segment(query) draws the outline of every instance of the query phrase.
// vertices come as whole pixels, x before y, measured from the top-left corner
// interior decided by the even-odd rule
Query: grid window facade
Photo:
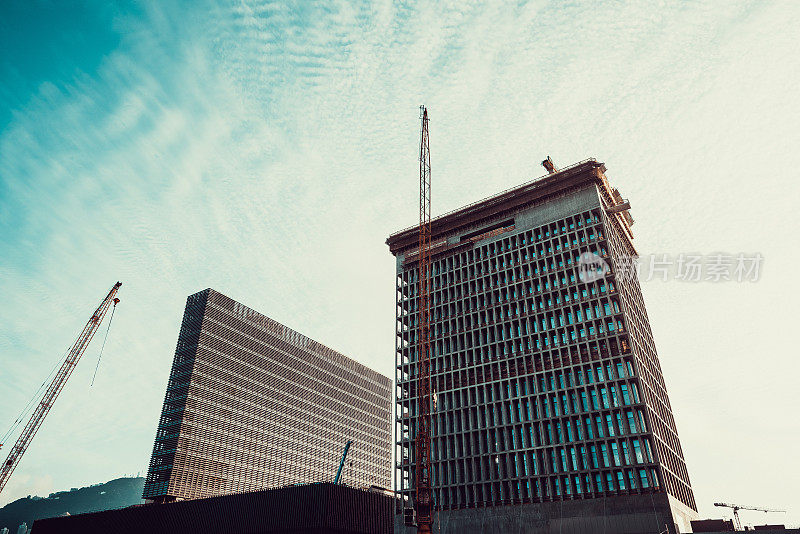
[[[590,160],[564,174],[548,177],[543,184],[528,185],[500,195],[512,199],[505,203],[494,197],[433,221],[431,358],[432,416],[432,484],[436,508],[440,510],[666,491],[693,511],[696,507],[637,279],[618,279],[613,261],[623,255],[634,255],[628,217],[606,211],[619,194],[607,184],[602,165]],[[396,435],[396,491],[413,499],[416,419],[417,305],[418,275],[412,229],[391,236],[387,242],[397,258]],[[579,267],[581,256],[589,253],[606,261],[611,271],[600,279],[582,281]]]
[[[209,288],[188,298],[144,490],[143,498],[157,500],[190,499],[257,490],[293,484],[332,480],[338,467],[345,442],[353,440],[341,481],[351,485],[389,487],[391,474],[390,419],[391,380]]]

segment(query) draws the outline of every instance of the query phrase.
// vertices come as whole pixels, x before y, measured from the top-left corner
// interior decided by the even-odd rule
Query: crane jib
[[[113,303],[114,307],[120,301],[115,296],[122,284],[118,281],[111,289],[92,315],[68,353],[64,361],[48,386],[43,396],[8,455],[0,470],[0,493],[2,491],[43,422],[73,371],[79,360],[91,341],[109,308]]]

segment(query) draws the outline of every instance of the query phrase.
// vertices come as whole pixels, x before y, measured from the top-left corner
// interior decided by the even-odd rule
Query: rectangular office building
[[[143,495],[145,499],[162,502],[260,490],[292,484],[331,481],[335,477],[346,442],[352,440],[341,482],[358,487],[389,487],[391,478],[390,380],[374,371],[209,288],[188,297]]]
[[[689,521],[696,518],[696,507],[639,285],[630,265],[635,255],[628,204],[607,181],[604,164],[588,160],[434,219],[431,226],[431,291],[432,487],[442,532],[478,532],[485,528],[522,532],[634,532],[689,531]],[[389,236],[387,242],[397,261],[396,433],[397,461],[396,490],[413,503],[417,400],[415,390],[417,353],[418,227],[413,227]]]

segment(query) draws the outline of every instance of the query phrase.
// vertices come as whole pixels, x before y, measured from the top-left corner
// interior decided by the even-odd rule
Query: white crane
[[[719,507],[724,507],[733,509],[734,521],[735,528],[740,531],[742,530],[742,525],[738,513],[739,510],[746,510],[761,511],[766,513],[771,512],[786,512],[785,510],[769,509],[764,508],[752,507],[741,505],[719,502],[721,503],[714,503],[714,506]]]

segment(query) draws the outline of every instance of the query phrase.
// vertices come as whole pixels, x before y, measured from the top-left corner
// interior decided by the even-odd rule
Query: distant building
[[[435,408],[432,420],[432,486],[440,532],[506,531],[533,533],[562,533],[689,532],[689,520],[697,518],[695,502],[638,280],[622,269],[636,253],[632,241],[630,207],[607,181],[604,164],[589,159],[431,220],[432,305],[431,384]],[[418,226],[391,235],[386,241],[396,259],[397,345],[396,357],[398,470],[395,489],[411,504],[414,494],[418,318]]]
[[[143,495],[145,499],[161,502],[252,491],[293,484],[333,480],[346,441],[353,440],[341,481],[352,485],[389,487],[391,478],[391,432],[390,415],[391,381],[374,371],[209,288],[188,297]]]
[[[691,521],[691,525],[693,532],[697,533],[702,532],[729,532],[736,531],[733,520],[715,519],[705,519],[703,520],[695,520]]]
[[[289,532],[296,534],[392,534],[394,498],[380,493],[329,483],[323,483],[272,489],[263,491],[176,502],[165,505],[148,504],[123,509],[38,520],[34,524],[35,534],[275,534]]]

